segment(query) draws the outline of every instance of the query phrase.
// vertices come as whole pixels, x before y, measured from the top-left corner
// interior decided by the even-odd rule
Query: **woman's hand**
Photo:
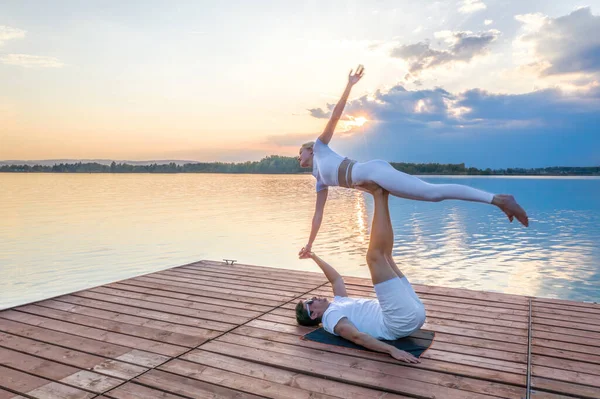
[[[307,244],[307,245],[300,250],[299,254],[298,254],[300,259],[305,259],[309,257],[312,251],[312,246]]]
[[[364,74],[364,69],[363,65],[359,65],[354,74],[353,74],[351,69],[348,78],[348,82],[351,86],[355,84],[361,79]]]

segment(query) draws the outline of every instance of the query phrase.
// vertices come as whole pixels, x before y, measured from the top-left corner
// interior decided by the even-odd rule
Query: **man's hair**
[[[315,326],[321,323],[321,316],[315,319],[311,319],[305,307],[303,299],[297,303],[295,310],[296,310],[296,318],[299,325],[306,326]]]

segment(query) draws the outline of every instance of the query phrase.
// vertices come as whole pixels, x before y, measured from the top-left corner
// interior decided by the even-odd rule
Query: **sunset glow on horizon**
[[[456,0],[425,3],[388,1],[378,2],[283,3],[277,1],[168,3],[153,0],[119,3],[66,1],[60,8],[37,1],[4,2],[0,7],[0,160],[85,159],[235,161],[257,160],[271,154],[295,156],[299,145],[320,135],[346,84],[349,70],[363,63],[366,75],[353,89],[331,146],[344,155],[360,159],[374,157],[400,162],[464,163],[478,167],[532,167],[600,164],[600,139],[593,128],[600,114],[600,0],[590,1],[583,7],[572,1],[556,3]]]

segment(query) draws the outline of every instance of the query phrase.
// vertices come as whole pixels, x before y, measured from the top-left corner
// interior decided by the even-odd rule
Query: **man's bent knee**
[[[366,259],[368,266],[372,266],[384,263],[384,264],[388,264],[385,252],[383,250],[379,249],[369,249],[367,252]]]

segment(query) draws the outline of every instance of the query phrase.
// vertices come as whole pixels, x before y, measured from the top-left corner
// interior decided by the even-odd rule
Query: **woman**
[[[511,195],[493,194],[464,185],[452,184],[431,184],[411,175],[398,171],[388,162],[381,160],[373,160],[362,163],[343,157],[333,151],[328,145],[333,135],[335,127],[341,116],[352,87],[361,79],[364,73],[364,67],[360,64],[355,73],[350,72],[346,88],[340,100],[334,109],[331,117],[325,129],[315,142],[305,143],[300,149],[298,159],[301,167],[313,168],[312,174],[317,178],[316,186],[317,196],[311,231],[308,243],[301,249],[299,256],[311,252],[313,243],[321,225],[324,207],[328,196],[328,186],[340,186],[350,188],[354,188],[367,181],[373,181],[395,196],[409,199],[434,202],[451,199],[479,202],[494,205],[501,209],[512,223],[514,217],[525,226],[528,226],[528,218],[526,213],[517,203]]]

